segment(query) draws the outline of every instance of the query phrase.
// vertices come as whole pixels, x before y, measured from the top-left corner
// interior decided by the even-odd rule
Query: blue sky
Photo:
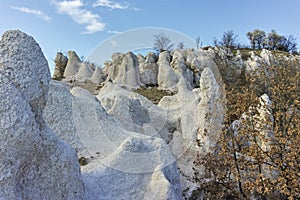
[[[223,32],[232,29],[237,34],[240,42],[248,44],[246,33],[256,28],[262,29],[268,32],[274,28],[280,35],[286,35],[291,34],[297,38],[297,43],[300,43],[300,29],[299,22],[300,0],[238,0],[138,0],[129,0],[125,1],[115,0],[0,0],[1,5],[0,10],[0,29],[1,33],[9,29],[19,29],[31,35],[37,40],[49,62],[50,67],[53,68],[53,60],[57,51],[66,52],[69,50],[75,50],[79,56],[87,57],[92,50],[100,43],[117,33],[137,28],[150,27],[157,27],[175,30],[184,34],[194,39],[199,35],[204,46],[212,44],[213,37],[220,38]]]

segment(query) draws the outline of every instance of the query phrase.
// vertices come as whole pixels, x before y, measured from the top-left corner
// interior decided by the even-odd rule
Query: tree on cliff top
[[[229,30],[225,32],[224,32],[221,39],[219,40],[218,41],[215,37],[213,41],[214,46],[221,46],[232,49],[235,49],[240,45],[237,39],[238,37],[239,36],[235,34],[233,30]]]
[[[165,34],[161,32],[162,33],[155,34],[153,35],[154,39],[154,45],[153,50],[154,48],[157,52],[161,53],[159,52],[167,51],[171,51],[174,45],[174,43],[172,43],[169,37]]]

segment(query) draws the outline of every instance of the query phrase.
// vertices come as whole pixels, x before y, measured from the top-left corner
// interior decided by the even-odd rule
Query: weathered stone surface
[[[273,61],[274,61],[274,57],[271,52],[271,51],[264,49],[262,49],[260,56],[263,60],[264,64],[267,64],[265,65],[270,66]]]
[[[76,80],[80,82],[83,82],[92,77],[92,76],[94,72],[94,70],[86,63],[82,63],[81,62],[80,67],[76,75]]]
[[[0,199],[83,199],[83,184],[81,178],[77,157],[74,150],[68,145],[60,140],[45,123],[42,114],[45,106],[50,78],[50,74],[47,62],[39,46],[33,38],[20,31],[8,31],[4,33],[0,42],[0,147]]]
[[[75,51],[68,51],[68,62],[64,72],[64,77],[68,77],[75,76],[79,70],[82,62],[81,61]]]
[[[173,70],[170,64],[171,60],[171,56],[169,52],[167,51],[163,51],[165,52],[160,53],[159,58],[157,63],[159,67],[158,74],[158,85],[161,89],[165,90],[170,89],[170,90],[174,89],[179,79]]]
[[[24,98],[31,106],[34,112],[38,119],[41,117],[46,101],[46,95],[48,90],[48,86],[50,78],[50,74],[47,62],[43,54],[40,49],[39,45],[35,42],[33,38],[19,31],[8,31],[3,34],[1,42],[1,47],[0,51],[1,59],[1,72],[0,74],[1,84],[11,84],[19,90],[22,94]]]
[[[91,78],[90,79],[92,82],[97,84],[101,83],[105,81],[107,77],[107,75],[105,75],[102,68],[96,67],[96,68]]]
[[[222,126],[224,118],[224,102],[222,89],[223,85],[219,85],[217,82],[213,72],[211,68],[206,67],[203,71],[201,75],[200,84],[200,94],[201,100],[199,104],[199,125],[197,137],[201,146],[201,153],[205,154],[205,153],[209,152],[211,148],[215,145],[219,137],[222,132]]]
[[[50,101],[46,108],[49,112],[46,118],[51,127],[54,127],[61,137],[72,144],[80,156],[86,157],[88,162],[82,169],[83,178],[85,185],[85,199],[147,199],[153,195],[158,199],[181,199],[181,188],[179,178],[179,172],[177,169],[175,159],[172,155],[168,145],[160,137],[146,136],[146,133],[140,133],[128,131],[128,127],[120,122],[127,120],[108,115],[99,102],[95,97],[82,88],[75,87],[69,91],[69,87],[61,83],[53,82],[50,88]],[[143,101],[149,104],[153,104],[142,98],[134,98],[131,100],[127,97],[130,103],[128,104],[131,111],[127,112],[132,119],[131,123],[136,123],[135,126],[141,126],[149,124],[149,118],[145,118],[146,107]],[[118,92],[122,92],[122,87],[113,88],[113,83],[107,81],[106,85],[111,85],[110,87],[104,86],[103,90],[107,89],[103,98],[104,105],[113,110],[118,111],[122,111],[115,109],[125,105],[118,101],[124,99],[113,97],[118,96]],[[50,117],[51,109],[58,113]],[[70,122],[63,124],[64,120],[68,118]],[[154,187],[157,185],[164,185],[164,187]],[[149,112],[149,116],[154,115]]]
[[[197,57],[196,53],[193,49],[191,50],[192,49],[189,49],[185,50],[186,65],[187,64],[189,66],[191,66],[192,61]]]
[[[63,74],[64,78],[63,81],[68,82],[75,82],[84,83],[88,81],[89,80],[93,79],[92,80],[97,81],[96,79],[100,79],[103,77],[96,77],[96,74],[97,76],[99,72],[98,71],[92,79],[92,76],[94,75],[95,71],[96,68],[95,68],[94,64],[88,63],[90,62],[85,62],[81,61],[75,51],[68,51],[68,60],[67,64],[65,68],[64,75]]]
[[[157,61],[157,57],[155,53],[154,52],[150,52],[148,53],[147,54],[145,59],[145,63],[156,63]]]
[[[112,66],[109,67],[108,79],[115,83],[126,85],[126,86],[134,88],[138,87],[141,85],[140,81],[139,68],[139,63],[137,58],[133,53],[129,52],[125,54],[120,53],[116,53],[112,55]]]
[[[159,84],[158,83],[157,79],[158,75],[158,65],[155,63],[142,63],[144,64],[140,64],[140,79],[143,84],[147,86],[151,86]]]
[[[183,78],[185,79],[187,83],[190,88],[194,86],[194,72],[189,68],[190,66],[191,65],[187,66],[186,53],[186,51],[184,50],[179,50],[181,49],[173,51],[173,58],[171,64],[171,65],[174,70],[174,71],[178,77]]]
[[[145,61],[145,57],[143,55],[139,54],[138,53],[137,57],[139,64],[146,62]]]
[[[64,77],[64,72],[67,65],[68,60],[69,59],[65,56],[60,52],[59,51],[56,55],[54,62],[55,62],[55,66],[54,73],[52,78],[55,80],[62,80]]]
[[[74,124],[73,113],[73,102],[74,96],[70,93],[71,87],[65,83],[56,81],[51,81],[50,84],[47,104],[43,113],[44,118],[46,122],[57,135],[63,140],[69,144],[76,150],[78,157],[87,156],[87,151],[78,134],[77,135],[76,125]]]
[[[147,86],[151,86],[156,85],[158,84],[157,80],[158,74],[158,66],[156,63],[156,58],[157,60],[155,53],[151,52],[149,52],[146,57],[143,63],[140,62],[140,78],[141,82]]]
[[[200,101],[200,93],[199,89],[194,89],[192,92],[188,87],[186,81],[182,78],[177,85],[178,91],[176,95],[169,97],[165,97],[159,102],[158,106],[166,109],[167,115],[167,119],[165,128],[160,132],[164,132],[169,135],[168,140],[167,140],[174,155],[176,157],[177,163],[181,173],[180,182],[185,195],[190,192],[197,188],[197,183],[193,182],[194,170],[194,162],[196,158],[197,160],[196,154],[200,149],[197,144],[197,138],[198,120],[199,114],[198,105]]]
[[[146,98],[136,93],[127,90],[123,88],[118,85],[114,84],[108,82],[101,90],[97,96],[103,106],[108,113],[114,116],[114,117],[118,122],[120,126],[129,131],[136,132],[146,135],[160,137],[158,133],[163,126],[167,117],[165,111],[161,109],[154,104]]]
[[[49,111],[47,119],[51,119],[53,128],[57,130],[58,134],[75,148],[80,156],[84,156],[88,162],[82,168],[86,192],[85,199],[180,199],[182,193],[184,198],[195,198],[195,192],[199,192],[198,188],[199,184],[194,177],[196,172],[200,177],[204,172],[204,168],[195,163],[203,156],[210,152],[215,145],[221,133],[225,106],[225,88],[218,67],[223,62],[228,65],[244,67],[249,71],[259,67],[263,63],[271,62],[270,52],[264,51],[259,55],[253,52],[246,57],[239,51],[235,57],[229,49],[221,48],[206,48],[195,51],[187,49],[161,53],[158,60],[153,52],[144,57],[139,55],[117,53],[112,56],[112,61],[106,62],[102,72],[108,78],[101,85],[100,93],[95,97],[83,89],[75,87],[69,92],[70,88],[63,85],[54,84],[53,90],[60,90],[50,92],[50,96],[52,107]],[[171,90],[176,94],[172,96],[164,96],[156,106],[144,97],[128,90],[143,84],[149,86],[158,85],[160,89]],[[256,117],[266,119],[271,117],[268,109],[267,106],[260,106]],[[268,137],[272,136],[267,126],[271,126],[272,119],[263,128],[261,133]],[[91,79],[98,81],[98,75],[97,68]],[[261,148],[267,150],[269,144],[261,142]],[[261,96],[261,102],[269,102],[267,96]],[[70,119],[71,123],[62,124],[66,119]],[[58,114],[51,116],[51,109]],[[137,72],[141,78],[139,84]],[[179,168],[180,176],[175,168]]]
[[[110,109],[109,112],[114,118],[109,117],[105,112],[95,119],[89,117],[78,120],[84,123],[96,124],[99,126],[95,130],[101,128],[103,136],[97,141],[105,142],[106,147],[99,150],[100,155],[105,156],[100,160],[95,160],[83,167],[83,172],[86,182],[88,194],[102,194],[103,199],[147,199],[144,193],[151,194],[158,199],[162,199],[174,197],[177,197],[173,199],[181,199],[179,195],[181,190],[180,183],[173,180],[179,179],[179,173],[176,168],[175,159],[172,155],[167,144],[163,140],[158,137],[146,136],[144,132],[139,133],[137,127],[134,132],[128,131],[130,128],[130,122],[135,124],[136,127],[151,124],[150,119],[151,112],[148,119],[146,114],[142,116],[145,111],[137,101],[122,102],[129,98],[119,85],[113,88],[114,83],[107,82],[106,84],[111,86],[104,86],[103,90],[107,88],[104,97]],[[163,188],[147,189],[151,181],[158,185],[165,183],[169,183],[168,187]],[[153,180],[151,175],[156,172],[156,169],[165,175]],[[92,106],[86,107],[82,104],[81,110],[87,113],[91,113]],[[87,98],[81,94],[82,102],[95,102],[94,98]],[[98,189],[94,188],[95,183],[102,183]],[[107,144],[115,144],[112,146],[107,146]],[[125,105],[129,102],[129,108]],[[105,165],[99,165],[99,161]],[[79,93],[75,92],[78,97]],[[123,108],[118,110],[122,105]],[[97,97],[101,96],[101,92]],[[97,144],[97,146],[105,146]],[[122,113],[117,112],[122,110]]]
[[[166,125],[160,134],[169,135],[168,140],[167,140],[173,153],[176,158],[178,166],[181,172],[181,184],[185,198],[191,196],[193,191],[197,189],[197,182],[193,181],[193,177],[196,170],[201,173],[204,169],[199,169],[194,164],[197,158],[197,154],[205,155],[215,144],[222,129],[223,115],[225,92],[223,86],[222,79],[213,61],[212,63],[205,67],[201,75],[200,88],[198,88],[191,90],[184,77],[181,78],[176,86],[179,92],[175,95],[170,97],[165,97],[159,102],[158,106],[166,109],[167,115]],[[206,136],[201,131],[207,128],[208,132]]]

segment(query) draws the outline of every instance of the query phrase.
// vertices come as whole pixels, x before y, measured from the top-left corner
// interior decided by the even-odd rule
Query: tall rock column
[[[139,63],[137,57],[131,52],[129,52],[125,54],[119,53],[114,53],[112,56],[112,66],[110,66],[110,68],[108,76],[108,80],[110,80],[115,83],[125,85],[132,88],[136,88],[140,86],[141,86],[140,77],[139,67]]]
[[[54,73],[52,78],[59,81],[63,79],[64,77],[64,72],[67,65],[68,60],[69,59],[65,56],[60,52],[59,51],[56,55],[55,62],[54,60],[55,64],[55,68]]]
[[[167,89],[174,89],[179,80],[179,79],[172,68],[170,64],[171,60],[171,56],[169,52],[167,51],[163,51],[165,52],[160,53],[159,58],[157,63],[159,67],[158,70],[158,84],[159,88],[166,90]]]
[[[81,61],[76,53],[77,52],[72,51],[68,51],[68,60],[67,64],[65,68],[64,75],[64,77],[68,77],[75,76],[79,70],[82,62]]]
[[[218,140],[221,133],[222,133],[224,114],[225,106],[224,102],[225,96],[225,92],[223,86],[217,82],[215,75],[210,67],[206,67],[201,74],[200,85],[200,94],[201,100],[198,106],[199,110],[199,117],[197,138],[199,146],[202,148],[201,153],[205,154],[210,151],[211,148],[215,145]]]
[[[4,33],[0,42],[0,199],[82,199],[84,190],[77,158],[75,151],[68,145],[62,142],[47,125],[44,121],[42,113],[46,104],[50,78],[50,74],[47,62],[39,46],[33,38],[20,31],[8,31]]]

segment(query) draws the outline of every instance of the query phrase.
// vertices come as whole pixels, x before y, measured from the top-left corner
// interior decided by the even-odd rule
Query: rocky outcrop
[[[190,193],[197,187],[197,183],[192,182],[194,174],[194,162],[196,158],[197,152],[199,149],[197,145],[197,137],[196,139],[198,124],[198,114],[199,110],[194,108],[197,108],[200,100],[199,89],[190,90],[184,78],[182,78],[177,85],[178,91],[177,95],[171,96],[166,96],[159,102],[158,106],[164,108],[167,113],[167,116],[165,126],[161,133],[164,132],[169,136],[167,141],[173,153],[176,158],[177,163],[181,173],[181,177],[180,178],[183,191],[183,194]]]
[[[138,98],[129,99],[126,93],[133,94],[128,91],[110,82],[106,83],[103,89],[105,91],[100,99],[105,108],[112,114],[122,111],[122,106],[126,106],[123,101],[127,99],[129,107],[124,108],[123,112],[112,116],[108,114],[97,99],[87,91],[78,87],[71,89],[63,83],[53,82],[50,87],[50,98],[44,116],[51,127],[56,130],[59,136],[76,148],[78,155],[87,158],[87,164],[81,167],[83,178],[85,185],[85,199],[148,199],[153,196],[156,199],[181,199],[181,187],[179,179],[179,172],[175,160],[167,143],[156,134],[147,134],[144,132],[137,133],[143,128],[128,131],[130,127],[134,128],[134,126],[126,126],[131,123],[135,123],[135,127],[141,126],[148,130],[154,127],[149,126],[154,123],[149,121],[152,117],[157,116],[150,111],[148,119],[145,114],[147,109],[146,105],[152,103],[142,97]],[[129,117],[133,120],[128,120],[127,124],[123,124],[126,120],[121,117]],[[67,119],[69,119],[67,123],[63,123]],[[56,115],[51,115],[54,111]],[[159,185],[163,187],[156,187]]]
[[[82,81],[83,82],[92,77],[92,76],[94,72],[94,70],[86,63],[81,63],[81,65],[78,71],[76,78],[78,81]]]
[[[200,96],[201,100],[199,104],[199,115],[198,130],[197,137],[199,145],[201,149],[201,153],[205,154],[212,150],[210,149],[215,146],[216,142],[217,142],[222,131],[224,116],[225,107],[224,100],[225,95],[222,88],[224,86],[217,83],[215,76],[212,70],[208,67],[203,70],[201,75],[200,84]]]
[[[160,53],[159,58],[157,63],[159,67],[158,70],[158,85],[160,89],[167,90],[174,90],[177,83],[179,79],[172,68],[170,64],[171,60],[171,56],[169,52],[167,51],[165,51]]]
[[[158,84],[158,66],[156,62],[157,59],[155,53],[151,52],[149,53],[148,53],[143,63],[142,60],[141,58],[139,64],[140,62],[140,78],[142,83],[147,86],[153,86]]]
[[[54,73],[52,78],[59,81],[63,79],[64,77],[64,72],[67,65],[68,60],[69,59],[65,56],[60,52],[59,51],[56,55],[54,62],[55,62],[55,66]]]
[[[139,64],[144,63],[146,59],[143,55],[139,54],[138,53],[137,57]]]
[[[132,88],[136,88],[140,86],[141,85],[140,81],[139,68],[139,63],[137,58],[133,53],[129,52],[125,54],[120,53],[116,53],[112,55],[112,66],[110,66],[110,69],[108,75],[108,79],[115,83],[122,84]]]
[[[75,76],[79,70],[82,63],[75,51],[68,51],[68,62],[64,72],[64,77],[68,77]]]
[[[112,54],[112,60],[104,63],[104,68],[98,68],[79,59],[75,52],[69,51],[68,58],[58,53],[56,59],[60,64],[55,71],[56,80],[65,77],[62,81],[51,81],[47,63],[37,43],[29,36],[19,31],[5,32],[0,43],[0,193],[0,199],[148,199],[192,199],[199,198],[199,182],[195,179],[204,174],[204,167],[199,165],[199,160],[214,148],[222,131],[225,106],[225,91],[223,81],[217,65],[224,63],[228,66],[244,67],[249,71],[264,65],[270,65],[275,58],[270,51],[254,52],[245,55],[240,51],[235,55],[230,50],[221,48],[211,48],[195,50],[184,49],[160,53],[159,58],[153,53],[148,53],[145,57],[141,55],[136,56],[130,52]],[[270,101],[267,95],[262,95],[256,113],[251,113],[254,118],[266,123],[256,126],[261,134],[260,148],[267,151],[271,141],[273,120],[270,110]],[[153,92],[154,97],[166,95],[156,105],[138,92],[146,96]],[[247,116],[245,113],[241,118],[233,123],[233,129],[238,135],[238,127]],[[82,166],[79,170],[78,156]],[[98,93],[94,94],[95,89]]]
[[[70,92],[71,88],[68,84],[61,82],[55,81],[51,81],[49,87],[48,99],[43,115],[44,119],[54,132],[63,140],[72,146],[76,150],[78,157],[87,156],[87,151],[78,134],[77,133],[76,126],[74,123],[72,112],[73,114],[73,101],[74,97]]]
[[[106,73],[105,75],[104,73],[102,69],[103,68],[96,67],[96,68],[91,78],[89,79],[94,83],[99,84],[105,81],[107,77]]]
[[[161,133],[169,136],[167,141],[177,161],[178,166],[181,172],[181,183],[183,190],[183,195],[187,198],[191,197],[194,190],[197,190],[198,184],[193,178],[195,173],[204,173],[203,169],[199,169],[199,166],[194,166],[199,154],[204,155],[209,152],[216,142],[222,131],[222,124],[224,115],[225,95],[222,79],[214,63],[215,62],[207,63],[201,75],[200,88],[191,89],[189,84],[183,76],[175,87],[178,88],[178,93],[173,96],[166,96],[159,102],[158,106],[164,108],[167,115],[165,126]]]
[[[46,60],[39,46],[33,38],[19,31],[9,31],[4,33],[0,42],[0,142],[1,146],[0,155],[0,199],[83,199],[83,183],[81,179],[80,170],[75,151],[68,145],[60,140],[48,126],[44,121],[42,113],[45,107],[50,78],[49,68]]]
[[[165,123],[166,117],[166,112],[162,109],[158,107],[149,100],[143,96],[123,88],[118,85],[110,83],[107,83],[101,90],[97,96],[106,111],[115,118],[120,126],[128,131],[137,132],[141,134],[150,136],[161,137],[159,132],[163,127]]]
[[[75,82],[79,84],[85,83],[89,81],[90,81],[97,84],[104,81],[104,77],[101,70],[97,69],[99,67],[96,67],[92,64],[88,62],[84,62],[80,60],[76,52],[72,51],[68,51],[68,61],[66,66],[65,69],[63,77],[64,77],[63,81],[68,82],[74,83]]]
[[[172,67],[177,75],[180,77],[184,78],[188,84],[190,88],[195,86],[198,85],[193,83],[195,83],[194,78],[198,73],[198,71],[196,71],[194,72],[191,68],[191,62],[194,56],[196,55],[192,54],[190,54],[194,52],[186,50],[185,50],[175,50],[173,53],[173,58],[171,63]],[[187,54],[190,56],[187,59]],[[186,53],[188,52],[192,52],[190,53]]]

